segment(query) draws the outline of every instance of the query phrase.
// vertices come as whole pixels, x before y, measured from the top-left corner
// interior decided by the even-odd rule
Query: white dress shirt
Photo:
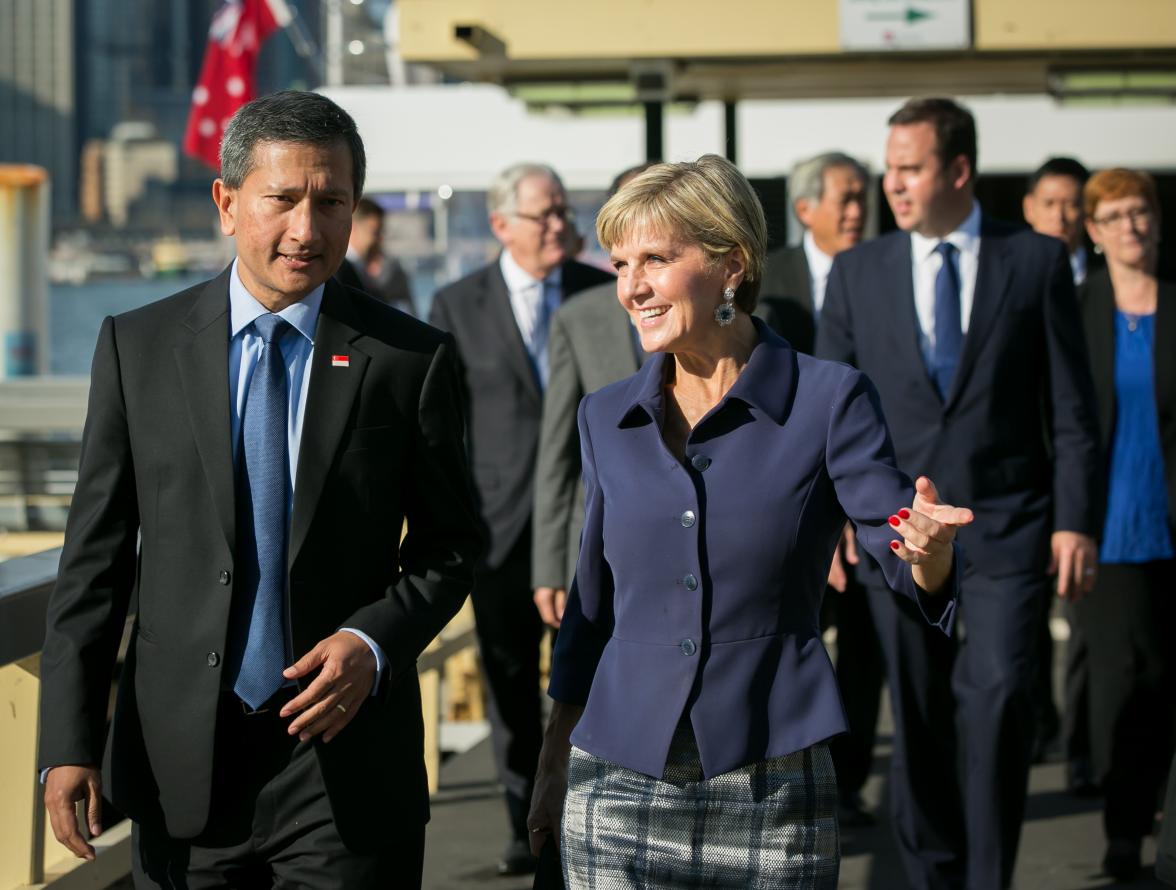
[[[514,260],[509,251],[504,249],[500,256],[500,269],[509,292],[512,311],[524,344],[539,374],[541,384],[545,387],[547,378],[547,337],[551,316],[560,304],[562,297],[562,267],[558,266],[543,279],[535,279]],[[540,326],[539,321],[545,317],[548,323]]]
[[[824,300],[828,278],[834,258],[825,253],[817,246],[810,230],[806,230],[802,239],[802,246],[805,254],[809,272],[811,291],[814,309],[814,319],[819,319]]]
[[[980,247],[980,232],[981,216],[979,202],[973,202],[972,210],[959,227],[944,238],[930,238],[914,232],[910,233],[912,257],[912,276],[916,311],[920,330],[920,347],[925,361],[930,365],[935,343],[935,282],[942,263],[941,255],[935,251],[939,243],[946,241],[956,246],[960,289],[960,313],[962,333],[967,334],[974,300]]]

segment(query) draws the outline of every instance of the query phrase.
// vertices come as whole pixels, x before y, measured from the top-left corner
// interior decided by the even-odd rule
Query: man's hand
[[[96,855],[93,846],[88,843],[79,830],[75,804],[79,801],[85,801],[86,818],[90,835],[95,838],[101,834],[101,774],[97,768],[90,766],[64,765],[51,768],[45,779],[44,800],[55,838],[78,857],[87,860],[94,860]]]
[[[851,523],[846,523],[843,533],[836,547],[826,583],[839,593],[844,593],[848,585],[848,575],[844,565],[857,565],[859,561],[856,545],[856,536]]]
[[[1050,575],[1057,574],[1057,593],[1059,597],[1074,601],[1092,590],[1096,579],[1097,565],[1097,548],[1093,538],[1084,534],[1068,531],[1055,531],[1051,537],[1051,560],[1049,570]]]
[[[288,679],[298,679],[318,670],[318,675],[302,692],[283,707],[279,716],[299,715],[289,726],[288,733],[305,741],[321,733],[324,742],[330,742],[352,719],[370,694],[375,682],[376,656],[364,640],[349,631],[339,631],[319,644],[282,673]]]
[[[566,602],[566,589],[541,586],[534,589],[533,601],[544,623],[554,628],[558,628],[562,620]]]

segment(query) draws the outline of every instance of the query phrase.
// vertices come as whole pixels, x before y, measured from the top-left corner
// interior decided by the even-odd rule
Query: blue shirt
[[[276,313],[293,327],[278,341],[287,373],[288,395],[287,428],[290,481],[287,500],[287,523],[291,517],[300,445],[311,372],[315,332],[325,286],[321,285],[305,297]],[[241,426],[249,384],[264,342],[252,326],[252,321],[270,312],[250,294],[241,280],[235,259],[230,275],[229,290],[230,309],[229,388],[232,408],[231,419],[232,452],[235,470],[239,466]],[[386,661],[384,654],[377,643],[359,629],[341,628],[358,636],[372,649],[377,661],[376,678],[372,693],[377,691]]]
[[[1116,311],[1114,379],[1116,400],[1115,431],[1111,449],[1107,508],[1099,559],[1107,563],[1139,563],[1172,558],[1174,554],[1170,531],[1165,477],[1154,390],[1153,367],[1154,315],[1132,316]]]

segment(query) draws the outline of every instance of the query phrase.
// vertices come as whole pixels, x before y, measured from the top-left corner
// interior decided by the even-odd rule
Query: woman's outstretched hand
[[[887,521],[902,536],[901,540],[892,541],[890,546],[900,558],[911,564],[915,583],[926,592],[933,594],[941,590],[952,571],[954,555],[952,544],[959,527],[971,523],[974,517],[971,509],[941,503],[936,487],[928,477],[920,476],[916,481],[916,494],[909,509],[901,509]]]

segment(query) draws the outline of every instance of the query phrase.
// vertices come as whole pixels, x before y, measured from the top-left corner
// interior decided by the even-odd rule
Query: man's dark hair
[[[382,218],[385,216],[385,211],[378,203],[368,197],[362,197],[357,203],[352,216],[356,219],[361,220],[375,217]]]
[[[324,96],[312,92],[298,91],[280,91],[254,100],[241,107],[233,116],[225,129],[220,149],[221,178],[230,188],[240,188],[254,166],[254,150],[258,144],[289,142],[326,146],[341,142],[349,148],[352,162],[353,198],[358,199],[362,194],[366,171],[365,151],[354,120],[338,105]]]
[[[925,123],[932,125],[936,135],[936,149],[941,165],[945,167],[961,154],[968,160],[971,170],[971,177],[974,182],[977,172],[977,146],[975,121],[971,113],[951,99],[943,98],[914,98],[909,100],[891,116],[888,122],[889,126]]]
[[[1065,176],[1074,179],[1080,187],[1084,186],[1090,177],[1088,169],[1075,158],[1061,156],[1049,158],[1035,171],[1027,178],[1026,193],[1032,193],[1043,178],[1049,176]]]
[[[608,191],[608,195],[610,198],[617,193],[622,186],[655,164],[655,162],[646,162],[626,169],[619,173],[611,182]]]

